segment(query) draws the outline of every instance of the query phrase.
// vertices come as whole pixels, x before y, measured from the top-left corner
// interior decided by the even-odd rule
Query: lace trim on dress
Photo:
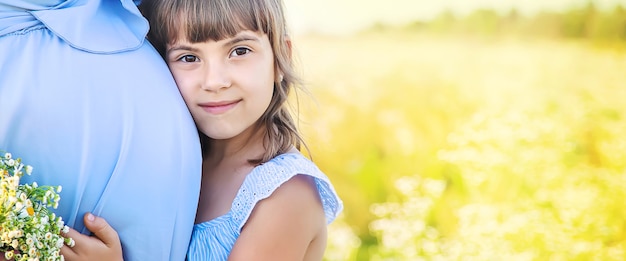
[[[327,224],[331,223],[341,211],[343,206],[327,176],[321,172],[316,165],[299,153],[288,153],[282,154],[267,162],[254,168],[251,173],[247,175],[234,200],[231,209],[232,217],[235,224],[238,224],[238,229],[240,232],[249,217],[256,203],[263,199],[267,198],[281,185],[296,175],[300,174],[313,176],[321,199],[326,217]]]

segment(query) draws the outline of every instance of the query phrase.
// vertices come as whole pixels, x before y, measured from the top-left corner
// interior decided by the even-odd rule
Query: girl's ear
[[[287,49],[288,55],[291,60],[292,57],[292,42],[290,37],[288,36],[285,37],[285,42]]]
[[[288,36],[290,35],[285,35],[285,45],[287,48],[287,54],[289,58],[290,60],[291,58],[291,53],[293,52],[291,46],[291,37]]]
[[[276,66],[275,75],[274,81],[277,83],[278,83],[282,82],[284,78],[284,74],[283,74],[282,70],[281,70],[277,67]]]
[[[284,38],[286,50],[287,54],[289,59],[292,59],[292,43],[291,39],[287,34]],[[282,82],[284,76],[282,70],[276,66],[276,74],[275,76],[276,82]]]

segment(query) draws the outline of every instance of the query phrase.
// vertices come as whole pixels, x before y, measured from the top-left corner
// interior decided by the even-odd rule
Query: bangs
[[[241,31],[248,30],[267,34],[272,45],[279,43],[286,31],[281,1],[264,0],[143,0],[139,7],[143,14],[148,20],[150,24],[150,30],[147,37],[160,54],[165,57],[167,44],[174,44],[179,40],[185,40],[191,43],[197,43],[211,40],[217,41],[232,37]]]
[[[269,33],[267,29],[269,23],[266,10],[262,10],[257,1],[251,0],[214,0],[210,1],[202,0],[193,0],[191,1],[180,1],[180,4],[172,7],[170,14],[177,14],[169,17],[169,21],[162,23],[167,25],[167,38],[172,44],[177,39],[185,39],[191,43],[204,42],[210,40],[217,41],[234,36],[238,33],[244,30],[261,31],[265,33]]]

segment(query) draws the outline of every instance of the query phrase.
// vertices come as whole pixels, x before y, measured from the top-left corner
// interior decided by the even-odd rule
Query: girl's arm
[[[121,243],[117,233],[105,220],[90,213],[84,215],[84,221],[85,227],[91,231],[95,236],[90,236],[84,235],[73,229],[64,236],[74,239],[75,243],[74,247],[65,246],[61,249],[61,253],[67,261],[119,261],[123,260]]]
[[[285,260],[304,260],[306,255],[307,260],[322,260],[323,253],[326,245],[326,224],[325,215],[319,195],[312,177],[304,175],[297,175],[290,180],[281,185],[271,196],[257,203],[234,246],[229,257],[228,261],[249,260],[270,260],[274,261]]]

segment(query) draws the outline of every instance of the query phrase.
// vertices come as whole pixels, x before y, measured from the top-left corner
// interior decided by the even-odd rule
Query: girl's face
[[[235,137],[251,127],[261,117],[268,107],[272,98],[274,81],[275,77],[273,52],[267,35],[261,32],[247,31],[242,31],[233,37],[217,41],[194,43],[179,39],[177,43],[167,46],[166,60],[181,93],[200,131],[212,139],[229,139]]]

